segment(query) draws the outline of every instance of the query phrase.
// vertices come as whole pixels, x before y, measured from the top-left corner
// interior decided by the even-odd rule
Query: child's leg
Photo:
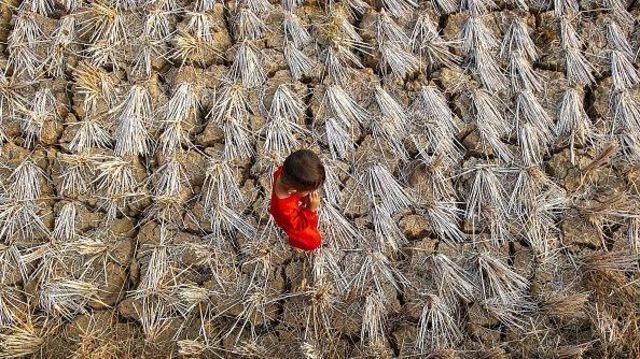
[[[294,248],[296,257],[301,259],[302,264],[301,275],[301,288],[304,289],[307,285],[307,265],[308,257],[307,253],[303,250],[296,248]]]
[[[302,266],[302,272],[301,289],[304,290],[305,290],[307,286],[307,282],[306,267],[306,260],[303,259]]]

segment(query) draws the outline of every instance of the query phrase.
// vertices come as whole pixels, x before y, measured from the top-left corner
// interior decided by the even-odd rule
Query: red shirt
[[[298,195],[293,194],[286,198],[282,199],[277,197],[275,188],[278,178],[282,171],[282,166],[277,168],[274,174],[273,186],[269,211],[273,217],[277,225],[283,229],[288,237],[289,244],[294,247],[305,250],[311,251],[320,246],[321,240],[321,236],[318,230],[318,218],[316,213],[308,209],[301,206],[302,199]]]

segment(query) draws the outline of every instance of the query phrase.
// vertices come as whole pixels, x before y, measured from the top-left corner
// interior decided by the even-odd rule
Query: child
[[[318,156],[310,150],[299,150],[290,154],[285,160],[283,165],[277,168],[274,174],[274,183],[269,211],[273,217],[277,225],[281,227],[287,235],[289,243],[293,247],[308,251],[316,249],[321,244],[321,237],[317,227],[318,223],[317,211],[320,201],[319,196],[316,191],[323,183],[325,179],[325,170]]]

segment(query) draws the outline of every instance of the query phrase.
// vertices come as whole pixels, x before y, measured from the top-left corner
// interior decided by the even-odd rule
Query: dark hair
[[[285,184],[295,189],[303,191],[310,191],[319,188],[323,183],[325,179],[325,172],[324,167],[319,157],[313,152],[309,150],[303,149],[291,153],[284,161],[282,173],[282,179]]]

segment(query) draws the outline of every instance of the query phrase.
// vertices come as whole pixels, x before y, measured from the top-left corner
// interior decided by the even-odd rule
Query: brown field
[[[0,10],[0,358],[576,358],[640,358],[640,72],[640,2],[621,0],[306,0],[242,0],[223,2],[210,0],[2,0]],[[308,147],[320,154],[327,172],[319,214],[323,246],[311,254],[294,253],[267,214],[273,172],[291,150]]]

